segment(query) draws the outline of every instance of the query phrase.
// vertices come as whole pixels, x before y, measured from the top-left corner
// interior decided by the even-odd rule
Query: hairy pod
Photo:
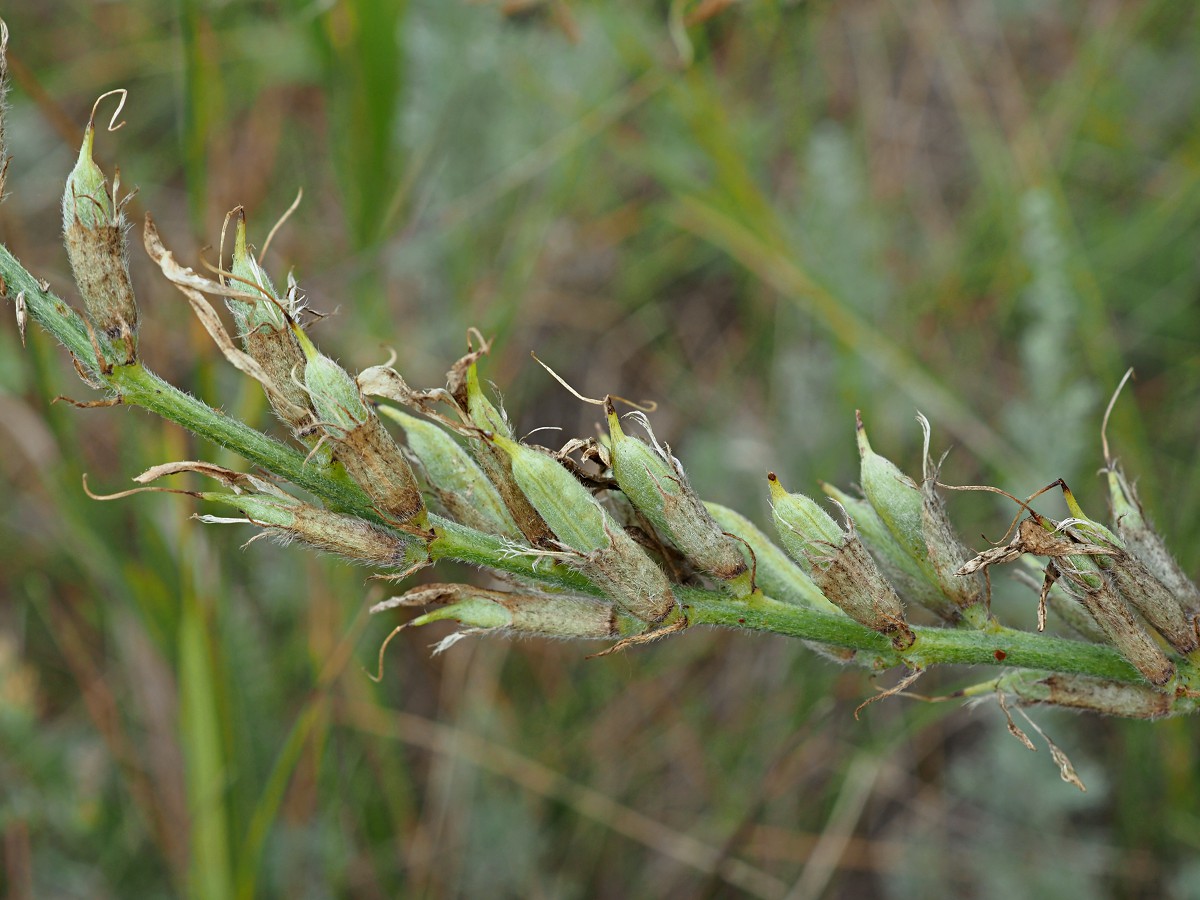
[[[943,593],[940,581],[931,578],[928,571],[922,568],[900,545],[869,502],[864,499],[851,496],[832,485],[823,483],[822,490],[842,506],[855,524],[856,531],[881,571],[902,597],[929,610],[948,622],[956,622],[961,619],[961,613],[954,601]]]
[[[656,563],[611,517],[579,481],[549,454],[499,435],[491,435],[491,440],[510,457],[512,477],[560,544],[576,552],[571,564],[633,616],[650,624],[662,622],[677,608],[670,582]]]
[[[750,520],[733,510],[716,503],[706,502],[705,506],[714,519],[728,532],[734,534],[747,543],[742,548],[749,563],[752,550],[756,580],[765,593],[775,599],[807,606],[827,612],[837,611],[836,607],[823,595],[808,573],[796,563]]]
[[[854,530],[852,521],[846,533],[814,500],[801,494],[788,494],[773,472],[768,475],[774,517],[781,541],[792,557],[806,569],[825,597],[856,621],[888,637],[897,650],[905,650],[913,645],[916,636],[906,622],[902,603],[896,592],[877,567]]]
[[[547,546],[555,540],[553,532],[527,498],[513,477],[511,457],[492,441],[481,438],[472,442],[476,458],[484,472],[497,490],[510,515],[528,542],[537,547]],[[482,431],[513,440],[513,434],[506,416],[490,402],[480,385],[476,363],[472,360],[465,368],[460,401],[465,407],[471,423]]]
[[[636,624],[623,615],[613,603],[576,595],[494,591],[457,584],[434,584],[415,589],[400,597],[375,605],[371,611],[375,613],[400,606],[436,606],[440,607],[411,620],[409,626],[418,626],[451,619],[471,628],[565,639],[612,639],[636,628]]]
[[[1126,478],[1118,465],[1112,462],[1106,470],[1114,527],[1121,540],[1130,553],[1142,562],[1178,603],[1194,627],[1200,616],[1200,590],[1184,572],[1166,546],[1164,541],[1147,519],[1135,488]]]
[[[237,288],[260,291],[263,296],[254,301],[239,297],[228,297],[226,302],[238,326],[238,334],[244,350],[261,365],[285,403],[278,402],[277,397],[268,391],[267,395],[274,411],[299,437],[306,434],[314,422],[309,395],[302,385],[306,363],[305,355],[292,329],[289,318],[292,307],[290,300],[279,295],[267,274],[257,262],[247,246],[245,213],[239,207],[236,218],[235,241],[231,270]]]
[[[1162,581],[1158,579],[1146,564],[1128,551],[1120,538],[1105,526],[1087,517],[1069,489],[1064,484],[1063,493],[1072,516],[1070,528],[1078,533],[1086,540],[1111,548],[1111,554],[1094,556],[1095,563],[1110,575],[1117,590],[1168,642],[1178,652],[1186,655],[1196,650],[1200,644],[1197,634],[1196,623],[1179,600]]]
[[[610,399],[605,407],[610,435],[609,451],[612,472],[621,490],[639,512],[693,564],[701,571],[726,582],[735,594],[744,595],[752,590],[751,577],[738,542],[726,534],[710,514],[688,481],[679,462],[656,442],[643,415],[642,422],[653,442],[653,447],[623,431]]]
[[[129,272],[126,235],[127,223],[115,194],[119,187],[119,173],[111,190],[104,175],[92,158],[95,130],[94,122],[89,121],[76,163],[67,180],[62,202],[64,241],[73,273],[89,318],[97,330],[110,339],[124,338],[130,351],[131,363],[136,345],[138,312]]]
[[[1147,686],[1067,674],[1054,674],[1030,683],[1013,683],[1012,690],[1023,704],[1045,704],[1127,718],[1144,719],[1157,719],[1170,714],[1172,710],[1172,696]]]
[[[426,482],[434,498],[450,518],[475,529],[516,539],[521,537],[520,531],[496,489],[473,459],[447,431],[432,422],[409,415],[392,406],[380,406],[378,412],[398,423],[404,429],[408,451],[424,472]]]
[[[1089,557],[1069,557],[1066,565],[1056,559],[1050,563],[1062,575],[1066,575],[1069,583],[1066,590],[1086,608],[1113,646],[1154,685],[1163,686],[1175,676],[1175,667],[1150,635],[1135,618],[1107,575]],[[1071,569],[1084,573],[1082,577],[1070,573]]]
[[[919,486],[893,463],[872,450],[860,414],[856,419],[856,437],[861,460],[860,481],[864,494],[901,548],[919,563],[925,562],[928,555],[923,526],[923,499]]]
[[[949,519],[944,502],[937,489],[940,464],[934,462],[930,454],[930,424],[923,415],[918,414],[918,420],[924,434],[923,469],[920,490],[922,500],[921,511],[921,528],[926,554],[920,565],[929,569],[942,594],[949,598],[970,623],[978,627],[984,625],[989,615],[985,608],[986,591],[983,576],[979,573],[963,576],[957,574],[961,567],[973,554],[964,546]]]
[[[247,517],[246,521],[264,528],[269,535],[285,543],[294,540],[321,551],[331,553],[362,564],[390,568],[409,569],[428,560],[428,556],[422,544],[407,537],[388,531],[355,517],[337,513],[294,499],[285,500],[272,496],[204,492],[201,496],[205,499],[236,507]],[[203,522],[218,523],[230,521],[213,517],[200,517]]]
[[[427,513],[416,479],[409,464],[374,412],[365,404],[353,378],[335,362],[319,352],[300,328],[292,327],[306,358],[305,384],[317,415],[318,423],[335,447],[335,455],[350,475],[371,498],[380,512],[402,525],[422,529],[428,525]]]

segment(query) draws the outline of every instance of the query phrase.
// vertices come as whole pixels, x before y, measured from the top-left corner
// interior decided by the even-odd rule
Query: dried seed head
[[[775,521],[783,546],[808,572],[825,597],[856,621],[888,637],[899,651],[907,649],[915,642],[915,635],[906,623],[903,606],[895,591],[882,574],[855,533],[852,523],[846,532],[814,501],[804,495],[787,493],[773,472],[768,476]]]
[[[351,476],[371,498],[380,512],[402,525],[424,530],[428,523],[424,502],[411,467],[374,412],[366,406],[354,379],[332,360],[320,353],[301,329],[293,324],[293,331],[306,357],[305,384],[317,415],[319,425],[335,447],[335,455]]]
[[[708,512],[687,479],[679,462],[656,442],[644,415],[638,414],[653,443],[654,448],[624,432],[610,400],[605,404],[610,434],[609,451],[613,475],[625,496],[687,559],[703,572],[730,583],[736,594],[746,594],[752,590],[750,574],[738,542],[725,533]]]
[[[494,433],[490,439],[511,458],[512,477],[559,542],[577,553],[570,563],[632,615],[649,624],[662,623],[677,607],[667,576],[639,545],[617,524],[574,476],[549,454]]]
[[[381,406],[378,411],[403,427],[409,452],[419,462],[430,490],[442,508],[450,518],[475,529],[516,539],[521,537],[520,531],[496,489],[476,463],[447,431],[432,422],[409,415],[393,407]]]
[[[119,172],[111,191],[104,175],[92,158],[95,130],[94,119],[89,121],[75,166],[68,176],[62,202],[64,241],[74,276],[88,315],[95,327],[109,339],[124,338],[128,349],[129,363],[133,361],[138,321],[138,313],[128,269],[126,232],[127,224],[116,195],[119,188]]]

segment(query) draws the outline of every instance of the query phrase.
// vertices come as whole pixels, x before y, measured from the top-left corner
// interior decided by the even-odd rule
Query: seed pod
[[[790,494],[782,486],[774,472],[768,474],[771,504],[774,522],[782,544],[792,558],[812,576],[816,563],[827,558],[839,548],[845,536],[837,524],[815,501],[803,494]]]
[[[930,454],[930,425],[923,415],[917,415],[924,434],[923,467],[921,487],[921,526],[926,554],[920,565],[930,570],[942,594],[948,597],[974,627],[984,627],[989,617],[984,605],[986,593],[983,577],[979,572],[964,577],[956,574],[961,567],[972,555],[961,542],[946,512],[945,505],[937,490],[938,477],[940,465],[934,462]]]
[[[923,528],[923,503],[920,487],[893,463],[872,451],[860,414],[856,414],[856,435],[861,461],[860,481],[865,495],[897,542],[918,563],[926,562],[928,555]]]
[[[1086,517],[1070,490],[1064,484],[1063,493],[1072,516],[1071,529],[1079,532],[1084,539],[1112,548],[1113,554],[1094,557],[1096,563],[1110,574],[1117,590],[1168,642],[1177,652],[1186,655],[1200,647],[1195,623],[1175,596],[1151,571],[1146,564],[1126,550],[1122,541],[1105,526]]]
[[[1139,498],[1133,485],[1127,481],[1119,466],[1113,462],[1107,469],[1111,508],[1116,530],[1127,550],[1141,561],[1176,600],[1194,625],[1200,617],[1200,589],[1183,571],[1159,535],[1146,518]]]
[[[1170,714],[1172,710],[1172,696],[1146,686],[1099,679],[1077,675],[1054,674],[1031,683],[1013,682],[1011,688],[1023,704],[1043,704],[1090,711],[1105,715],[1141,719],[1157,719]]]
[[[231,272],[237,278],[236,286],[244,288],[256,287],[264,294],[258,301],[251,301],[241,298],[227,298],[226,302],[238,326],[238,334],[245,352],[259,362],[278,390],[278,397],[267,391],[267,396],[277,416],[289,425],[297,436],[305,435],[312,426],[313,418],[309,397],[299,382],[304,377],[305,356],[290,326],[289,315],[293,310],[290,300],[280,297],[268,276],[249,251],[246,236],[246,223],[244,211],[238,207]]]
[[[492,442],[482,438],[472,443],[477,461],[500,495],[511,516],[528,542],[535,547],[549,546],[554,540],[554,533],[530,503],[513,477],[511,457]],[[466,367],[460,401],[466,408],[471,422],[479,429],[512,440],[513,435],[506,416],[492,405],[484,393],[480,384],[476,365],[473,359]]]
[[[238,520],[202,515],[202,521],[213,523],[250,523],[264,528],[266,533],[284,543],[297,540],[317,549],[370,565],[407,569],[427,563],[429,558],[424,542],[376,526],[356,517],[333,512],[304,502],[264,479],[208,463],[185,461],[155,466],[135,478],[142,485],[165,476],[182,473],[195,473],[220,481],[230,492],[198,492],[193,496],[238,508],[247,518]]]
[[[948,622],[957,622],[962,618],[955,603],[943,593],[940,586],[899,544],[870,503],[864,499],[851,496],[832,485],[822,483],[822,490],[843,507],[854,523],[858,534],[883,574],[904,599],[924,607]]]
[[[453,620],[472,628],[569,639],[610,639],[636,630],[639,623],[622,614],[614,604],[593,598],[564,594],[518,593],[487,590],[459,584],[435,584],[421,587],[372,607],[371,612],[375,613],[401,606],[441,606],[410,621],[409,626],[419,626],[438,621]]]
[[[906,650],[914,644],[915,635],[905,620],[903,606],[895,591],[878,569],[855,532],[851,521],[846,532],[811,499],[801,494],[787,494],[774,472],[768,475],[775,521],[784,547],[809,573],[825,597],[856,621],[888,637],[897,650]]]
[[[116,195],[119,188],[119,171],[110,192],[106,178],[92,158],[95,130],[94,121],[89,120],[76,164],[67,179],[62,202],[64,241],[73,273],[88,315],[96,329],[110,339],[124,338],[132,363],[136,349],[138,313],[128,269],[126,230],[127,224]]]
[[[321,551],[332,553],[362,564],[407,570],[428,561],[428,555],[420,542],[408,539],[352,516],[337,513],[296,500],[289,502],[272,497],[256,495],[236,495],[217,492],[204,492],[200,495],[205,499],[236,507],[247,516],[246,521],[264,528],[268,534],[284,542],[296,540]],[[201,517],[202,522],[217,523],[231,521],[214,517]]]
[[[1153,684],[1163,686],[1175,676],[1175,667],[1151,636],[1136,619],[1114,585],[1111,576],[1095,561],[1098,555],[1063,552],[1057,545],[1059,539],[1052,536],[1055,528],[1049,521],[1043,519],[1040,525],[1031,517],[1021,523],[1018,537],[1023,541],[1027,552],[1050,556],[1049,572],[1058,577],[1066,592],[1080,602],[1092,616],[1111,644]]]
[[[371,498],[379,510],[402,525],[424,530],[428,523],[424,502],[411,467],[374,412],[366,406],[352,377],[333,361],[319,352],[301,329],[292,327],[306,358],[305,383],[320,424],[328,438],[334,442],[336,457],[351,476]]]
[[[436,424],[407,414],[394,407],[379,406],[379,412],[403,426],[409,452],[420,463],[430,490],[450,518],[475,529],[516,539],[521,538],[521,533],[496,489],[480,468],[452,436]]]
[[[494,433],[489,438],[510,457],[512,477],[558,541],[578,554],[572,564],[633,616],[650,624],[662,623],[677,607],[669,581],[661,569],[608,514],[578,480],[549,454]]]
[[[733,510],[715,503],[708,502],[704,505],[721,527],[745,541],[753,551],[756,569],[755,576],[758,583],[766,594],[775,599],[807,606],[830,613],[838,610],[821,592],[807,572],[796,564],[751,521]],[[750,552],[743,548],[748,558]]]
[[[689,483],[679,462],[657,443],[643,414],[640,420],[653,442],[653,449],[641,440],[625,434],[610,400],[605,404],[610,434],[609,450],[613,475],[625,496],[687,559],[703,572],[728,583],[735,595],[746,595],[752,590],[751,577],[738,542],[722,531]]]

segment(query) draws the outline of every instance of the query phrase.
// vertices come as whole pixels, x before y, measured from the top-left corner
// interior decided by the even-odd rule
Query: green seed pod
[[[477,365],[473,361],[467,369],[466,384],[467,411],[473,423],[480,428],[511,440],[514,436],[506,415],[503,410],[496,408],[487,397],[481,386],[478,375]]]
[[[201,521],[212,523],[246,521],[264,528],[268,534],[284,543],[295,540],[312,547],[362,564],[408,570],[429,560],[423,543],[378,527],[355,517],[332,512],[292,498],[282,499],[276,496],[205,492],[200,495],[205,499],[236,507],[246,516],[247,520],[231,520],[202,515]]]
[[[261,365],[286,403],[281,403],[268,391],[267,396],[277,416],[289,425],[296,436],[306,436],[313,425],[313,415],[308,394],[299,382],[303,378],[306,362],[304,354],[289,322],[291,302],[279,296],[269,278],[247,248],[245,212],[239,208],[237,212],[235,244],[231,271],[236,278],[235,286],[247,289],[257,287],[264,294],[258,301],[251,301],[241,298],[228,298],[226,302],[237,323],[239,336],[245,351]]]
[[[829,484],[821,483],[822,490],[844,508],[854,523],[858,534],[883,574],[904,599],[928,609],[946,621],[954,623],[961,619],[961,613],[953,601],[943,593],[940,583],[934,579],[902,548],[869,502],[864,499],[854,497]]]
[[[811,575],[817,562],[828,559],[841,545],[845,537],[840,527],[815,501],[803,494],[790,494],[783,487],[774,472],[768,474],[771,504],[774,522],[782,544],[792,558]]]
[[[755,576],[758,583],[767,595],[778,600],[808,606],[826,612],[838,611],[822,593],[807,572],[796,564],[751,521],[733,510],[712,502],[705,502],[706,508],[721,527],[745,541],[750,549],[742,548],[749,563],[749,550],[753,551],[756,569]]]
[[[496,489],[476,463],[447,431],[432,422],[409,415],[392,406],[380,406],[378,411],[404,428],[408,450],[424,471],[426,481],[433,495],[450,518],[475,529],[516,539],[521,538],[521,533]]]
[[[427,563],[429,558],[425,543],[405,534],[388,531],[356,517],[333,512],[307,503],[287,493],[271,482],[254,475],[236,472],[214,464],[188,461],[155,466],[135,478],[142,485],[166,476],[183,473],[195,473],[219,481],[229,492],[185,492],[202,499],[235,507],[247,517],[241,520],[202,515],[201,520],[210,523],[247,523],[264,527],[265,533],[283,542],[297,540],[321,550],[371,565],[408,569]]]
[[[784,547],[809,573],[825,597],[856,621],[888,637],[897,650],[905,650],[913,645],[916,636],[906,622],[902,603],[895,591],[876,566],[851,525],[847,533],[814,501],[804,495],[787,493],[773,472],[768,477],[775,520]]]
[[[243,334],[263,328],[275,331],[290,330],[288,316],[285,312],[291,306],[278,293],[269,277],[248,248],[246,217],[243,208],[236,208],[235,241],[230,272],[234,286],[249,291],[258,291],[262,295],[260,300],[253,301],[240,297],[227,299],[227,304],[239,326],[239,332]],[[304,359],[301,353],[300,362]]]
[[[961,577],[956,574],[973,555],[961,542],[947,515],[944,503],[937,490],[940,464],[934,462],[930,454],[930,425],[923,415],[917,415],[924,434],[923,469],[920,490],[922,500],[921,521],[926,554],[923,560],[918,559],[923,568],[929,569],[942,594],[949,598],[971,625],[983,628],[990,616],[985,607],[986,586],[981,572]]]
[[[647,554],[608,514],[576,478],[550,455],[534,448],[495,434],[490,439],[510,457],[513,479],[560,543],[579,554],[573,565],[632,615],[650,624],[662,623],[677,607],[670,584],[665,574]]]
[[[723,532],[690,485],[679,462],[657,443],[644,416],[640,420],[653,442],[653,447],[624,433],[610,399],[605,405],[610,435],[609,450],[613,475],[625,496],[687,559],[703,572],[728,583],[735,595],[746,595],[752,590],[751,577],[738,542]]]
[[[492,442],[481,438],[471,444],[479,464],[500,495],[511,516],[528,542],[535,547],[549,546],[555,539],[553,532],[531,504],[513,477],[511,457]],[[462,378],[463,389],[460,401],[466,408],[472,424],[484,431],[512,440],[513,435],[505,414],[493,406],[484,393],[480,384],[476,365],[473,359],[465,368],[465,374]]]
[[[365,405],[354,379],[332,360],[320,353],[301,329],[293,325],[293,330],[306,358],[305,383],[317,414],[319,424],[335,446],[335,455],[351,476],[367,493],[381,512],[403,525],[424,530],[429,525],[424,502],[411,467],[374,412]]]
[[[1113,463],[1107,469],[1111,509],[1116,530],[1126,549],[1144,564],[1182,608],[1193,625],[1200,619],[1200,589],[1183,571],[1159,535],[1146,518],[1139,498],[1133,485],[1127,481],[1119,466]]]
[[[62,203],[64,241],[73,273],[88,315],[97,330],[110,339],[122,338],[126,341],[131,363],[135,354],[138,313],[128,269],[126,221],[115,193],[119,190],[119,172],[111,191],[104,175],[92,158],[95,130],[94,121],[89,121],[75,166],[68,177]]]
[[[962,566],[972,555],[962,544],[949,521],[944,505],[936,490],[937,470],[929,455],[929,425],[922,415],[918,417],[925,434],[924,476],[922,485],[918,485],[891,462],[872,450],[859,413],[856,432],[861,460],[861,484],[867,499],[900,548],[916,563],[925,580],[936,586],[937,591],[954,605],[955,611],[948,610],[926,590],[923,597],[932,603],[931,608],[946,620],[956,621],[963,618],[976,627],[984,626],[989,618],[984,606],[986,592],[981,574],[958,575]]]
[[[611,639],[636,631],[640,623],[621,613],[614,604],[593,598],[564,594],[518,593],[487,590],[459,584],[434,584],[415,589],[400,597],[377,604],[370,611],[375,613],[400,606],[441,606],[409,622],[409,626],[419,626],[438,621],[452,620],[474,629],[569,639]]]
[[[860,481],[865,495],[897,542],[912,558],[920,563],[927,560],[928,554],[923,527],[923,499],[919,486],[893,463],[872,451],[860,414],[856,414],[856,435],[861,461]]]
[[[1186,655],[1200,647],[1195,622],[1168,588],[1154,575],[1146,564],[1126,550],[1122,541],[1105,526],[1087,517],[1069,489],[1064,484],[1063,493],[1072,517],[1070,529],[1079,532],[1084,539],[1113,549],[1113,554],[1093,557],[1098,566],[1109,573],[1117,590],[1168,642],[1177,652]]]

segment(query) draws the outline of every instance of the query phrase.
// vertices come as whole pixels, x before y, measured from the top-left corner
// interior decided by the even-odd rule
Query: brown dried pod
[[[1153,684],[1163,685],[1175,675],[1175,667],[1150,635],[1135,618],[1113,583],[1111,576],[1097,563],[1094,557],[1114,557],[1119,551],[1109,544],[1101,544],[1083,540],[1068,527],[1062,529],[1043,517],[1033,514],[1022,521],[1013,540],[1008,544],[988,550],[964,564],[959,571],[963,574],[970,574],[993,565],[1014,561],[1025,553],[1049,558],[1039,602],[1039,630],[1044,629],[1046,599],[1052,585],[1057,581],[1067,593],[1085,607],[1110,642]]]
[[[1014,683],[1012,689],[1023,704],[1044,704],[1089,711],[1106,715],[1142,719],[1156,719],[1171,714],[1172,695],[1145,686],[1068,674],[1054,674],[1029,684]]]

